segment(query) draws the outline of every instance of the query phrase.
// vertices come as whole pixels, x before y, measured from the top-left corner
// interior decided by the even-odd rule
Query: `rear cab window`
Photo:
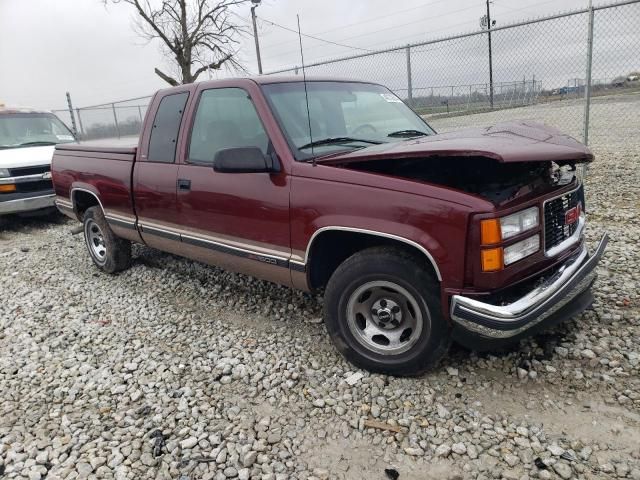
[[[165,163],[175,163],[177,140],[189,92],[182,92],[177,94],[167,95],[161,100],[153,122],[150,137],[147,161]]]

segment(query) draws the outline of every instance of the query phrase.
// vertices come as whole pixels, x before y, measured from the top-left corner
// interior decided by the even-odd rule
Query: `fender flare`
[[[81,191],[87,193],[93,196],[97,201],[103,213],[106,214],[105,210],[97,193],[89,189],[81,187],[72,187],[70,191],[70,199],[75,213],[78,216],[77,206],[75,200],[75,191]]]
[[[442,277],[437,263],[432,255],[425,247],[414,241],[400,236],[383,232],[352,227],[334,226],[326,226],[318,229],[314,232],[309,241],[305,252],[304,263],[306,267],[309,263],[309,259],[312,246],[317,237],[322,233],[328,231],[341,231],[364,234],[386,238],[405,243],[417,249],[427,257],[436,274],[438,281],[442,282]]]

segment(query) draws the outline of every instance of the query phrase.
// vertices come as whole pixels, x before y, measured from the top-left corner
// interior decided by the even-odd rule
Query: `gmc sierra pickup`
[[[477,350],[510,342],[581,312],[590,305],[596,266],[608,241],[605,234],[591,256],[584,242],[585,200],[577,164],[594,160],[589,150],[572,138],[543,125],[520,122],[439,135],[387,88],[372,83],[323,79],[267,77],[213,81],[160,90],[151,100],[137,147],[57,145],[52,172],[59,210],[84,223],[84,239],[95,266],[111,274],[128,267],[134,242],[303,290],[324,289],[326,327],[337,349],[359,367],[397,375],[416,374],[438,363],[453,339]]]

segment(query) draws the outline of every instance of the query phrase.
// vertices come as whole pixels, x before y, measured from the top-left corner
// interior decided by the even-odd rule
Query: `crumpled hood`
[[[16,168],[47,165],[50,165],[52,159],[55,146],[51,145],[45,146],[24,147],[5,149],[0,149],[0,168]]]
[[[501,123],[491,127],[467,129],[404,141],[387,143],[317,159],[317,163],[330,164],[340,164],[363,161],[432,156],[475,156],[491,158],[503,163],[520,162],[549,161],[562,162],[566,161],[588,162],[593,160],[593,155],[588,148],[573,138],[556,129],[539,123],[521,121]]]

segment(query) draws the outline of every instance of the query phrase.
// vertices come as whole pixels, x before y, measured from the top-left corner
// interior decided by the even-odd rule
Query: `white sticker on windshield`
[[[57,139],[60,140],[68,140],[73,141],[74,139],[74,137],[70,135],[56,135]]]
[[[395,95],[388,93],[380,93],[381,97],[386,101],[392,103],[402,103],[402,100],[395,96]]]

